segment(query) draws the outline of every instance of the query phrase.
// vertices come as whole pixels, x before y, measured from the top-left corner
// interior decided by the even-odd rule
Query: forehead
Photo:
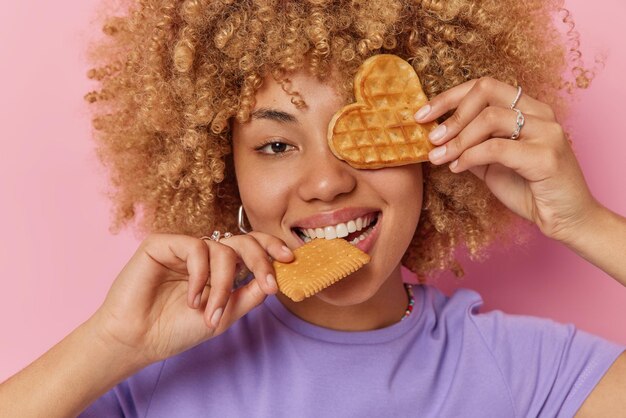
[[[343,93],[338,89],[336,79],[329,77],[328,79],[322,80],[304,70],[300,70],[289,73],[285,79],[279,81],[269,75],[264,78],[261,86],[255,94],[255,104],[253,111],[263,108],[273,108],[285,110],[293,110],[297,107],[295,103],[299,100],[302,100],[304,104],[303,108],[314,112],[321,107],[327,108],[329,106],[340,106],[346,103],[347,99]]]

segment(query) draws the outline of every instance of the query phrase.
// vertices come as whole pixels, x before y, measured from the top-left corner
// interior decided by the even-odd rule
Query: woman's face
[[[389,277],[399,277],[399,263],[412,238],[418,222],[422,203],[422,170],[420,164],[373,170],[359,170],[336,158],[327,145],[327,127],[334,113],[345,104],[331,85],[322,83],[306,72],[300,71],[290,76],[292,90],[299,92],[306,103],[306,108],[299,109],[291,102],[291,98],[273,78],[266,78],[256,97],[256,104],[249,122],[233,126],[234,161],[240,194],[247,217],[254,230],[273,235],[281,239],[293,250],[302,245],[314,231],[323,232],[325,238],[350,233],[345,237],[371,256],[371,262],[356,273],[319,293],[317,297],[336,306],[360,303],[372,297]]]

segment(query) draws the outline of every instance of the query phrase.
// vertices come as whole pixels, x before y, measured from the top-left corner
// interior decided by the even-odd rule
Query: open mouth
[[[367,238],[377,224],[380,212],[375,212],[339,224],[313,228],[305,228],[295,227],[291,229],[306,243],[317,238],[322,238],[330,240],[338,238],[345,239],[351,244],[355,245]]]

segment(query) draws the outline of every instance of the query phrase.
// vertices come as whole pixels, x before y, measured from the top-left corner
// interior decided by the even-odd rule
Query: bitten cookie
[[[353,245],[342,239],[327,240],[323,239],[314,239],[314,240],[294,250],[295,260],[290,263],[272,262],[276,273],[276,278],[279,290],[294,301],[298,302],[318,292],[361,268],[370,261],[370,256]]]

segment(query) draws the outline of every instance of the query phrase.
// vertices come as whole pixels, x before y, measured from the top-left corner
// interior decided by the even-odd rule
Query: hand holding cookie
[[[285,262],[292,261],[293,255],[278,238],[258,232],[252,232],[245,235],[236,235],[218,241],[171,234],[152,234],[143,242],[115,280],[103,304],[94,315],[92,322],[100,339],[109,347],[123,347],[136,362],[145,365],[174,355],[225,331],[236,321],[263,301],[267,295],[277,292],[274,270],[269,257]],[[237,267],[244,264],[255,276],[249,283],[233,291]]]
[[[573,151],[561,126],[557,121],[551,107],[525,94],[517,95],[521,90],[491,78],[475,79],[452,88],[434,98],[417,112],[416,120],[424,124],[453,110],[453,115],[431,132],[428,139],[438,147],[429,153],[430,160],[434,165],[448,164],[452,172],[458,173],[468,170],[484,181],[494,195],[513,212],[535,223],[546,236],[568,243],[573,239],[578,225],[582,224],[600,205],[591,195]]]

